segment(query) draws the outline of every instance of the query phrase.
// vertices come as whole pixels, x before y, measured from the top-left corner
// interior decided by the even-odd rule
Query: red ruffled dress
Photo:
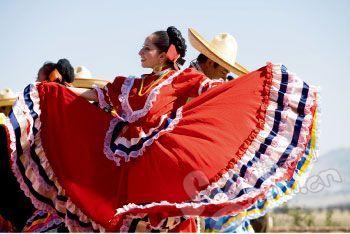
[[[292,74],[282,65],[268,65],[232,81],[224,83],[209,80],[202,73],[190,68],[180,71],[171,71],[145,96],[137,95],[142,79],[133,77],[119,77],[102,89],[97,89],[100,109],[62,86],[46,83],[28,86],[13,107],[13,112],[7,122],[10,135],[12,154],[12,168],[24,192],[38,209],[54,211],[63,218],[70,231],[155,231],[176,230],[193,216],[218,217],[229,215],[235,217],[237,222],[261,215],[286,199],[298,189],[310,163],[315,155],[317,91]],[[148,88],[156,77],[152,74],[144,77],[144,91]],[[136,221],[145,222],[145,226],[135,226]],[[186,104],[188,97],[195,98]]]

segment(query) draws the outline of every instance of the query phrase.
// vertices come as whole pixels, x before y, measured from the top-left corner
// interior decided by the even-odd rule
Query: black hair
[[[182,36],[181,32],[175,27],[173,26],[169,26],[166,31],[157,31],[152,34],[155,35],[155,39],[153,40],[153,44],[162,52],[167,52],[172,43],[175,47],[177,52],[179,53],[180,57],[177,61],[182,66],[185,62],[184,58],[186,53],[187,48],[185,40]]]
[[[234,77],[232,73],[229,73],[226,77],[227,80],[230,81],[234,79]]]
[[[44,76],[48,78],[51,72],[55,69],[56,65],[55,63],[51,62],[45,62],[41,68],[39,69],[38,74],[38,78],[37,78],[39,81],[39,74],[42,73],[43,73]]]
[[[205,63],[208,59],[204,54],[200,53],[197,58],[197,62],[200,64]]]
[[[74,69],[70,63],[69,60],[65,59],[61,59],[57,62],[56,67],[56,68],[58,71],[62,76],[62,78],[63,82],[72,83],[74,80]]]
[[[209,58],[203,54],[201,53],[200,53],[197,58],[197,62],[200,64],[202,64],[206,62],[207,62],[207,61]],[[220,65],[219,64],[213,61],[214,63],[214,68],[216,68]]]
[[[61,75],[62,77],[62,82],[72,83],[74,80],[74,69],[71,65],[68,59],[60,59],[57,63],[49,62],[45,62],[38,72],[38,76],[37,80],[39,80],[39,74],[42,73],[42,75],[46,77],[46,80],[50,79],[49,78],[50,73],[56,68]]]

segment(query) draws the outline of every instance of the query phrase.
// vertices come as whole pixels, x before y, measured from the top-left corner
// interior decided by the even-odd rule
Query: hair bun
[[[175,27],[173,26],[171,26],[167,28],[167,32],[169,39],[169,44],[173,44],[176,48],[178,53],[179,53],[181,58],[185,57],[187,47],[186,44],[185,40],[182,36],[181,32]]]
[[[62,75],[63,81],[70,83],[74,81],[74,69],[70,63],[68,59],[62,58],[64,59],[61,59],[57,62],[56,67],[60,74]]]

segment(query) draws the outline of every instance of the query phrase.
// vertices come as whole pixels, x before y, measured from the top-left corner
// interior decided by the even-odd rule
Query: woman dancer
[[[59,215],[65,218],[65,222],[70,231],[136,231],[173,230],[182,225],[187,218],[192,216],[215,217],[232,215],[237,223],[263,214],[297,189],[301,179],[314,156],[317,100],[317,91],[292,74],[282,65],[268,65],[232,81],[220,85],[214,84],[201,73],[191,68],[180,70],[186,48],[183,38],[177,28],[171,27],[164,31],[156,32],[147,37],[140,53],[142,66],[153,68],[153,73],[139,77],[119,77],[102,89],[85,92],[75,89],[70,90],[54,83],[40,84],[28,87],[19,99],[7,124],[11,138],[13,170],[24,191],[36,207],[47,210],[56,210]],[[76,93],[90,100],[98,100],[101,110],[80,97]],[[135,220],[145,222],[143,227],[133,226]],[[195,97],[192,101],[186,104],[188,97]]]

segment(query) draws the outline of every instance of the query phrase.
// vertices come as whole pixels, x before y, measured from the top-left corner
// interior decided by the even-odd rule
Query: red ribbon
[[[166,56],[169,60],[174,62],[178,59],[179,55],[177,51],[175,46],[172,43],[169,47],[168,52],[167,50]]]
[[[167,58],[174,63],[174,67],[178,70],[178,65],[177,67],[176,61],[180,56],[177,51],[175,46],[172,43],[169,47],[167,52],[166,55]]]

